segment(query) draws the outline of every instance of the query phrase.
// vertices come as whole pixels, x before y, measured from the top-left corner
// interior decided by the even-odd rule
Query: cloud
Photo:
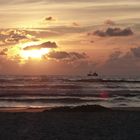
[[[57,48],[58,47],[56,43],[54,42],[53,42],[47,41],[49,42],[45,42],[41,44],[37,45],[33,45],[25,47],[24,50],[31,50],[45,48]]]
[[[77,22],[73,22],[72,25],[76,27],[80,26]]]
[[[26,4],[33,3],[38,3],[36,4],[41,3],[45,4],[48,3],[46,4],[50,3],[53,4],[51,3],[56,3],[54,4],[59,3],[67,3],[76,2],[74,0],[68,1],[70,0],[38,0],[40,1],[36,0],[11,0],[13,1],[5,0],[0,0],[0,4],[2,5],[3,4],[8,4],[6,5],[11,4],[24,4],[28,3]],[[78,0],[79,3],[84,2],[85,2],[85,0]],[[93,0],[86,0],[87,3],[88,2],[93,2]],[[104,0],[100,0],[102,1],[99,1],[99,3],[104,2]],[[106,2],[110,2],[110,0],[105,0]],[[94,0],[94,2],[98,2],[98,0]]]
[[[11,59],[10,59],[6,57],[0,56],[1,61],[0,62],[0,72],[3,74],[47,74],[69,74],[84,74],[88,72],[91,67],[96,67],[92,65],[88,59],[86,59],[86,54],[82,53],[70,52],[55,52],[58,54],[51,53],[51,56],[49,56],[53,58],[50,58],[46,55],[44,59],[41,61],[37,61],[33,59],[29,59],[24,63],[20,64],[18,63],[22,60],[21,59],[19,55],[17,55]]]
[[[111,60],[109,61],[114,61],[118,59],[122,54],[122,52],[120,51],[115,51],[115,52],[111,54],[109,58]]]
[[[0,53],[0,55],[7,55],[7,53],[8,49],[7,48],[3,49]]]
[[[104,37],[109,36],[109,37],[122,36],[126,36],[133,35],[133,31],[129,28],[123,28],[125,29],[117,28],[107,28],[106,31],[100,30],[98,30],[94,31],[93,35],[100,36],[100,37]]]
[[[109,19],[104,22],[105,25],[109,25],[113,26],[117,24],[112,20]]]
[[[7,38],[5,40],[6,43],[16,43],[20,41],[21,40],[26,39],[28,38],[24,35],[18,34],[15,34],[11,35]]]
[[[138,48],[131,48],[131,51],[135,57],[140,57],[140,47],[136,47]]]
[[[35,39],[35,37],[29,34],[24,30],[12,29],[4,29],[0,31],[0,38],[1,38],[0,42],[0,46],[9,45],[13,45],[19,43],[24,40],[25,41],[26,40],[31,41]]]
[[[85,53],[70,52],[60,51],[55,51],[51,52],[46,56],[53,59],[62,60],[75,61],[75,60],[86,59],[87,57]]]
[[[113,52],[109,57],[107,61],[105,61],[105,62],[100,68],[100,69],[103,73],[114,75],[121,75],[125,76],[125,75],[129,76],[134,75],[139,75],[140,65],[140,47],[136,47],[138,48],[132,48],[127,52],[126,53],[118,51]]]
[[[56,19],[51,16],[47,17],[46,16],[45,21],[56,21],[54,20]]]

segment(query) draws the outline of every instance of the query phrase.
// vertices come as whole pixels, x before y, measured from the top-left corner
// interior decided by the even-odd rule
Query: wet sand
[[[38,111],[34,109],[34,110],[24,109],[20,112],[15,111],[9,112],[0,112],[0,140],[140,140],[140,110],[113,110],[98,106],[85,106],[87,107],[71,108],[62,108],[50,110],[42,110]]]

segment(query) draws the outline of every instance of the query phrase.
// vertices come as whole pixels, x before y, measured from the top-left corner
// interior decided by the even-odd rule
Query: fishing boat
[[[98,77],[98,73],[94,72],[95,73],[89,72],[87,75],[87,76]]]

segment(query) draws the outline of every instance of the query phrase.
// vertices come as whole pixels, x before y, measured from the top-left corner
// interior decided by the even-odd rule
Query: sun
[[[32,45],[36,45],[36,43],[32,42],[31,42],[27,44],[23,44],[20,51],[20,56],[24,59],[26,60],[31,59],[39,59],[37,60],[42,59],[42,57],[50,52],[50,48],[44,48],[36,49],[28,50],[24,50],[25,46]]]
[[[34,59],[41,59],[44,55],[49,53],[50,50],[47,48],[42,48],[44,49],[32,50],[22,50],[20,54],[21,57],[25,59],[33,58]]]

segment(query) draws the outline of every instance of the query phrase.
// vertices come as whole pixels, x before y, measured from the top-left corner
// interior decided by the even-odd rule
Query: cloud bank
[[[54,52],[50,52],[47,56],[47,57],[58,60],[63,60],[74,61],[84,59],[88,58],[86,57],[88,56],[84,53],[71,52],[61,51],[52,51]]]
[[[27,50],[35,50],[43,48],[57,48],[58,47],[56,43],[54,42],[53,42],[47,41],[49,42],[45,42],[43,43],[38,45],[34,45],[28,46],[22,49]]]
[[[93,36],[94,35],[102,37],[109,37],[122,36],[126,36],[133,35],[133,30],[132,32],[131,28],[123,28],[125,29],[117,28],[107,28],[105,31],[101,30],[97,30],[93,32]]]
[[[109,75],[111,74],[114,75],[124,75],[122,76],[127,75],[127,76],[130,75],[139,75],[140,65],[140,47],[135,47],[137,48],[131,48],[128,52],[124,53],[125,52],[117,51],[113,52],[105,63],[100,68],[101,71]]]
[[[6,29],[4,30],[0,30],[0,46],[8,45],[12,45],[20,43],[22,41],[31,41],[35,40],[35,37],[34,36],[29,34],[28,32],[24,30],[12,29]]]

